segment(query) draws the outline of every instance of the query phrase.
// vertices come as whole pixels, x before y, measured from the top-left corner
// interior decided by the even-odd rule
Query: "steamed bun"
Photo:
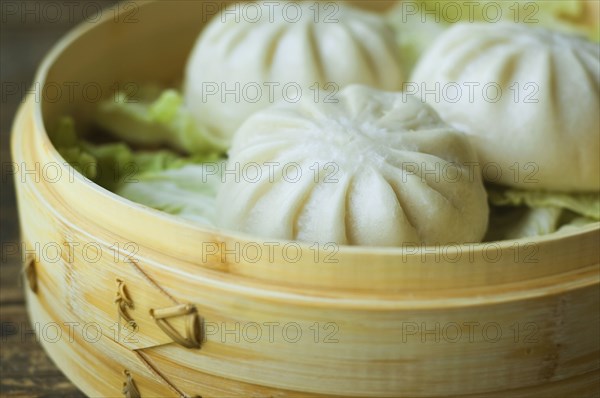
[[[524,189],[564,191],[598,191],[600,187],[600,125],[599,120],[600,46],[584,39],[542,29],[512,24],[461,24],[453,27],[441,35],[416,66],[411,79],[445,121],[471,135],[483,165],[484,177],[493,182]],[[425,89],[442,92],[437,99]],[[468,84],[478,84],[471,93]]]
[[[271,11],[260,3],[255,3],[261,14],[247,11],[240,5],[231,9],[236,15],[227,13],[214,18],[199,37],[188,62],[184,89],[187,106],[194,113],[199,124],[211,130],[215,135],[228,141],[245,119],[255,112],[278,101],[295,102],[301,97],[312,97],[320,90],[334,91],[352,83],[359,83],[390,90],[401,89],[403,75],[392,29],[387,24],[383,16],[347,6],[342,3],[319,3],[309,2],[291,2],[284,7],[280,4]]]
[[[346,245],[386,246],[401,246],[405,244],[438,244],[480,241],[486,232],[488,206],[475,152],[465,135],[446,125],[430,107],[413,97],[400,93],[385,92],[364,86],[351,85],[337,95],[337,103],[317,103],[307,98],[296,104],[278,104],[252,115],[236,133],[217,201],[217,218],[221,227],[239,230],[259,237],[324,243],[333,242]]]

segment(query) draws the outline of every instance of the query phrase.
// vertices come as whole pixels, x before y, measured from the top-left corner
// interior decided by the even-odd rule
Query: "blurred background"
[[[0,100],[0,156],[2,175],[0,198],[0,235],[2,248],[0,270],[0,397],[84,397],[54,365],[37,342],[27,318],[20,279],[21,257],[13,252],[19,240],[19,232],[13,181],[8,171],[11,163],[10,152],[10,140],[11,126],[16,112],[33,81],[36,70],[44,56],[65,33],[79,23],[92,24],[104,12],[113,12],[109,8],[115,5],[116,0],[73,0],[64,2],[44,1],[0,0],[0,75],[1,79]]]

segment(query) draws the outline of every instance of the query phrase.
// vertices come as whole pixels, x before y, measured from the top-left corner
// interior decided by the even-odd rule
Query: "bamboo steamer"
[[[59,367],[83,391],[90,396],[315,397],[329,396],[392,397],[528,397],[597,396],[599,391],[600,319],[600,224],[540,238],[484,244],[427,248],[410,246],[394,249],[315,247],[275,241],[266,242],[227,231],[205,229],[120,198],[85,179],[66,164],[48,140],[45,129],[63,115],[74,115],[84,129],[97,102],[81,89],[52,101],[42,92],[46,86],[64,87],[71,82],[99,85],[104,99],[129,82],[156,81],[167,84],[179,79],[209,2],[186,1],[141,3],[134,14],[128,9],[77,29],[62,40],[44,61],[36,78],[43,95],[31,94],[22,106],[14,124],[12,151],[16,167],[39,172],[15,174],[23,241],[26,247],[25,270],[28,278],[27,307],[42,344]],[[390,4],[364,1],[360,5],[382,9]]]

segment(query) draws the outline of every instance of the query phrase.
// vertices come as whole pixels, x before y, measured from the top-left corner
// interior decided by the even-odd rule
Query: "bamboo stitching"
[[[139,266],[134,260],[128,258],[127,262],[129,262],[133,267],[147,282],[153,286],[158,290],[176,305],[181,304],[160,286],[142,270]]]
[[[141,395],[133,379],[131,374],[128,370],[124,370],[123,373],[126,377],[126,381],[124,382],[123,383],[122,391],[123,395],[127,398],[141,398]]]
[[[152,374],[159,379],[161,379],[165,384],[182,398],[203,398],[199,395],[195,395],[191,396],[185,393],[172,383],[163,373],[158,370],[146,356],[143,352],[139,351],[133,351],[138,357],[145,365]]]
[[[155,321],[158,327],[175,342],[186,348],[201,348],[201,335],[200,318],[195,306],[191,304],[181,304],[161,287],[141,269],[135,261],[129,259],[128,261],[143,278],[167,297],[175,304],[175,306],[161,309],[151,309],[150,314]],[[178,316],[186,316],[185,338],[168,322],[167,318],[176,317]]]
[[[128,313],[128,309],[134,309],[134,305],[128,294],[125,282],[118,278],[116,279],[117,285],[117,291],[116,296],[114,301],[117,305],[118,311],[119,316],[124,319],[129,324],[134,328],[138,325],[136,323],[133,319]]]
[[[200,348],[201,344],[199,318],[196,308],[190,304],[183,304],[176,306],[162,309],[150,310],[150,314],[157,324],[172,340],[186,348]],[[167,318],[176,317],[179,316],[186,316],[186,336],[184,337],[168,323]]]
[[[35,267],[35,261],[33,257],[28,257],[25,261],[22,272],[27,280],[30,289],[33,293],[37,293],[37,275]]]
[[[195,306],[188,304],[180,304],[141,269],[136,262],[130,259],[128,261],[132,266],[149,284],[153,286],[173,302],[176,306],[163,309],[150,310],[150,314],[156,320],[154,316],[158,315],[161,319],[156,323],[164,332],[176,342],[186,347],[194,341],[184,338],[163,318],[175,316],[188,315],[188,319],[186,323],[186,330],[187,336],[194,336],[199,340],[199,318]],[[181,397],[184,398],[203,398],[199,395],[195,395],[191,396],[183,392],[155,367],[142,351],[134,350],[133,351],[151,373]],[[193,344],[195,348],[200,346],[199,342],[197,344]],[[191,320],[189,315],[194,316]]]

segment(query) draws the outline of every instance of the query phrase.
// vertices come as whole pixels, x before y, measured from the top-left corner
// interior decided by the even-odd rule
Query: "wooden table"
[[[10,254],[19,242],[19,231],[12,177],[3,172],[1,179],[0,208],[1,265],[0,271],[0,397],[85,397],[82,393],[66,378],[47,356],[31,331],[32,327],[28,321],[20,279],[20,255]],[[35,70],[46,53],[59,38],[72,27],[82,21],[89,23],[93,17],[92,13],[102,7],[112,6],[116,0],[80,0],[69,2],[18,1],[3,0],[0,4],[0,71],[2,83],[0,110],[0,152],[2,171],[10,161],[9,133],[15,113],[34,77]]]

